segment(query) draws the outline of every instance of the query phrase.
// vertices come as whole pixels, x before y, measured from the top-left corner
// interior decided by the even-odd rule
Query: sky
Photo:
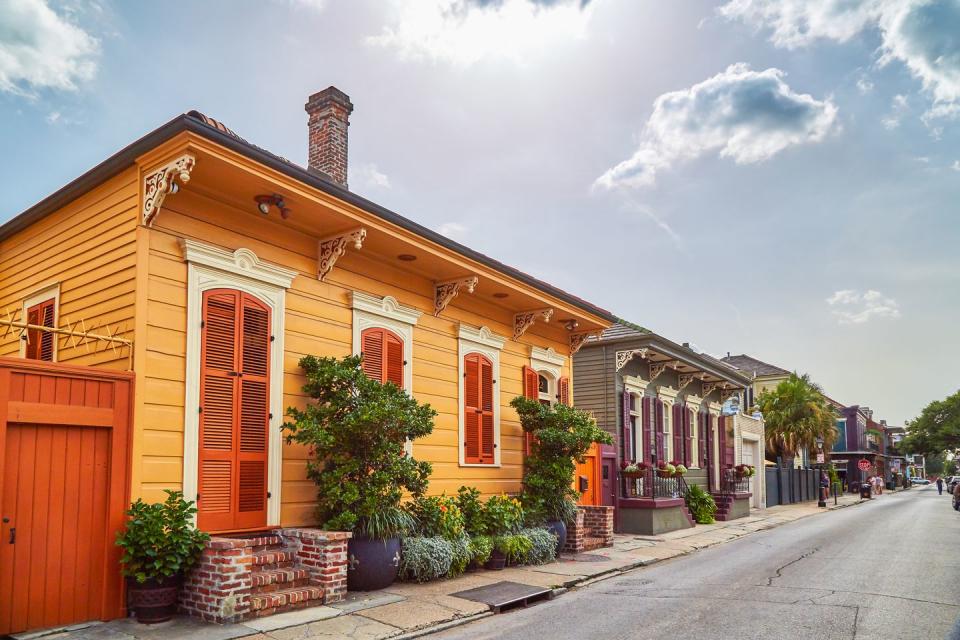
[[[8,220],[138,137],[191,108],[217,118],[248,140],[303,165],[306,155],[305,98],[332,84],[349,94],[355,106],[350,127],[350,188],[384,206],[668,337],[718,356],[743,353],[810,376],[841,403],[867,405],[890,424],[901,424],[960,387],[960,33],[960,0],[392,0],[297,0],[147,3],[61,0],[0,0],[0,177],[0,222]]]

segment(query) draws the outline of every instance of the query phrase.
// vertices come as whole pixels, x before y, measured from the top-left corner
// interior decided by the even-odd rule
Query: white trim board
[[[268,475],[267,526],[280,526],[282,448],[281,429],[283,414],[283,377],[285,294],[298,272],[262,262],[252,250],[241,248],[233,252],[192,240],[182,239],[184,258],[188,265],[187,292],[187,337],[184,424],[183,490],[186,499],[195,499],[198,490],[200,377],[202,298],[203,292],[210,289],[227,288],[239,290],[254,296],[270,307],[273,340],[270,361],[270,419],[268,437]]]
[[[361,337],[363,330],[370,328],[383,328],[392,331],[402,339],[404,352],[403,381],[404,390],[412,396],[413,328],[422,314],[419,310],[401,305],[391,296],[379,297],[360,292],[354,291],[351,293],[352,323],[352,345],[353,355],[360,355],[362,345]]]

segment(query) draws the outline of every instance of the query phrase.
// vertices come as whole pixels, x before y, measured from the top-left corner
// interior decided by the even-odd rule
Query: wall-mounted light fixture
[[[290,209],[286,207],[285,202],[282,196],[278,194],[270,195],[259,195],[254,198],[257,203],[259,211],[264,215],[268,215],[272,206],[278,209],[282,218],[287,219],[291,213]]]

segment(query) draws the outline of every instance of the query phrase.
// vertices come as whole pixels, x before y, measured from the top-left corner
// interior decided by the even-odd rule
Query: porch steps
[[[686,504],[681,505],[681,510],[684,515],[689,523],[691,527],[696,526],[696,523]]]
[[[312,581],[307,570],[299,566],[296,560],[294,551],[284,548],[282,537],[270,535],[252,539],[253,559],[251,574],[252,582],[250,605],[253,616],[261,617],[312,606],[323,604],[324,589]]]
[[[726,494],[712,494],[717,506],[717,511],[714,518],[718,521],[726,521],[730,519],[730,512],[732,509],[734,498],[732,495]]]

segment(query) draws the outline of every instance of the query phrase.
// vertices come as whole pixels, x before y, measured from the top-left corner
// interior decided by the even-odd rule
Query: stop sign
[[[865,459],[860,459],[858,462],[858,468],[863,471],[868,471],[872,466],[869,460]]]

